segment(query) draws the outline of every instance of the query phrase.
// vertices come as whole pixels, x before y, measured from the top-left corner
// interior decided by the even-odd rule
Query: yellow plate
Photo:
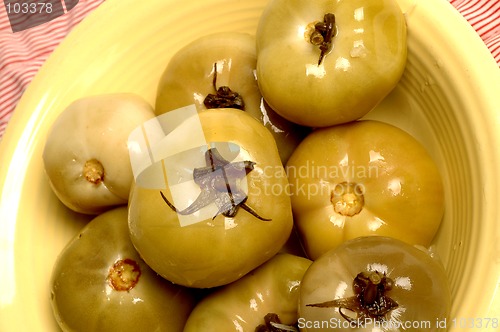
[[[52,316],[50,305],[49,278],[55,258],[66,243],[89,219],[68,211],[51,192],[43,171],[41,155],[47,131],[56,116],[74,99],[93,94],[115,92],[134,92],[153,103],[156,85],[165,65],[174,52],[196,37],[213,32],[226,31],[254,32],[258,18],[267,0],[152,0],[146,1],[124,0],[108,0],[73,30],[46,62],[25,93],[16,110],[0,146],[0,331],[56,331],[57,326]],[[500,181],[497,174],[500,161],[500,72],[490,53],[473,30],[446,0],[398,0],[407,18],[409,33],[409,59],[404,77],[392,94],[368,117],[380,119],[397,125],[408,131],[425,144],[441,167],[446,187],[446,214],[434,248],[445,264],[454,296],[452,320],[447,323],[451,331],[460,331],[472,324],[477,330],[494,331],[494,322],[500,320],[500,295],[497,288],[500,272]],[[400,114],[391,114],[388,106],[402,107]]]

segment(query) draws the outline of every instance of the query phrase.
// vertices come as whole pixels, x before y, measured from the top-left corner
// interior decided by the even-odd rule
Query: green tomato
[[[255,73],[257,60],[255,37],[249,34],[236,32],[221,32],[207,35],[197,39],[185,46],[174,54],[162,75],[158,85],[155,109],[156,114],[162,114],[194,103],[198,111],[216,108],[236,108],[246,112],[263,124],[272,134],[276,142],[281,159],[285,163],[292,151],[305,135],[308,130],[284,119],[274,111],[263,100],[257,82]]]
[[[132,241],[144,260],[158,273],[174,283],[190,287],[207,288],[219,286],[233,282],[274,256],[286,242],[290,235],[293,225],[290,199],[286,192],[287,180],[273,137],[263,125],[247,114],[236,109],[218,109],[197,113],[209,148],[213,142],[224,142],[239,149],[236,156],[228,151],[224,155],[222,150],[216,153],[212,148],[205,150],[205,162],[197,165],[188,161],[179,172],[188,171],[179,188],[178,178],[164,178],[160,171],[162,189],[152,189],[138,184],[133,187],[129,202],[129,224]],[[179,141],[189,140],[194,132],[189,123],[176,127]],[[185,151],[170,157],[174,164],[179,164]],[[179,203],[174,202],[175,192],[179,194]],[[180,223],[185,219],[194,218],[194,222]]]
[[[336,1],[322,0],[305,1],[297,0],[271,0],[260,19],[256,36],[258,51],[257,71],[259,84],[263,97],[276,112],[288,120],[307,126],[320,127],[344,123],[358,119],[375,107],[395,86],[401,77],[405,67],[407,50],[406,43],[406,22],[400,8],[394,0],[340,0]]]
[[[298,327],[303,331],[438,331],[449,316],[451,304],[451,297],[448,280],[444,269],[440,262],[424,250],[395,239],[387,237],[372,236],[354,239],[346,242],[315,260],[305,274],[301,284]]]
[[[142,97],[129,93],[113,93],[86,97],[76,100],[66,107],[54,122],[48,134],[43,153],[43,159],[44,167],[52,188],[57,197],[69,208],[80,213],[95,215],[113,207],[127,204],[129,194],[133,178],[127,145],[128,136],[133,129],[155,116],[153,109]]]
[[[337,246],[346,240],[361,236],[378,235],[394,237],[409,243],[425,246],[429,246],[439,228],[444,212],[444,189],[439,169],[425,148],[413,137],[401,129],[379,121],[365,120],[316,130],[304,139],[291,156],[286,167],[288,173],[294,220],[306,252],[310,258],[315,259],[325,252]]]
[[[288,254],[278,254],[267,262],[237,281],[225,286],[200,301],[190,315],[183,332],[212,331],[255,331],[258,326],[264,324],[266,315],[275,314],[283,325],[294,325],[298,319],[298,299],[301,280],[311,261],[305,258]]]
[[[51,286],[51,303],[57,321],[63,331],[182,331],[186,320],[194,305],[194,299],[189,290],[172,284],[160,277],[146,265],[135,250],[130,240],[127,221],[127,207],[120,207],[106,212],[93,219],[65,248],[57,259],[52,273]]]

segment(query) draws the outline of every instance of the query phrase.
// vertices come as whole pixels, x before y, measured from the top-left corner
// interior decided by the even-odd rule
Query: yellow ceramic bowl
[[[222,31],[254,32],[261,12],[267,0],[152,0],[146,1],[124,0],[108,0],[74,29],[48,60],[27,90],[18,106],[0,146],[0,331],[57,331],[57,326],[52,316],[49,299],[49,279],[54,260],[66,243],[88,219],[68,211],[55,197],[43,172],[41,155],[48,129],[58,114],[74,99],[93,94],[115,92],[134,92],[153,103],[158,80],[169,58],[183,45],[204,34]],[[409,52],[407,69],[401,82],[390,96],[368,116],[395,124],[411,133],[425,145],[438,163],[446,185],[446,215],[433,247],[445,264],[453,294],[452,321],[448,324],[451,331],[458,331],[473,319],[475,323],[490,327],[475,330],[495,331],[492,319],[500,319],[500,294],[497,286],[500,274],[500,180],[498,173],[500,162],[500,71],[487,49],[469,25],[446,0],[399,0],[408,22]],[[395,116],[387,106],[399,106],[402,111]]]

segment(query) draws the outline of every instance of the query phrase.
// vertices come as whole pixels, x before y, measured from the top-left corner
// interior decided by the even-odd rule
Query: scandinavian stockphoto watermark
[[[79,0],[3,0],[12,30],[14,33],[29,29],[48,22],[67,13],[76,6]]]
[[[266,166],[258,169],[259,171],[249,175],[249,182],[256,195],[266,194],[267,195],[278,195],[283,194],[300,196],[308,200],[314,197],[323,196],[342,196],[349,193],[357,196],[361,196],[365,194],[366,190],[365,185],[361,182],[368,179],[373,179],[378,178],[380,169],[378,166],[374,165],[365,166],[352,164],[346,165],[329,165],[317,164],[313,161],[308,160],[305,164],[298,166],[287,165],[283,167],[279,166]],[[289,181],[284,185],[270,181],[264,181],[267,179],[283,177],[281,176],[287,176]],[[335,183],[333,185],[329,179],[357,179],[362,181],[357,182]],[[304,181],[304,179],[318,179],[311,181]]]
[[[246,159],[247,153],[236,144],[229,142],[211,142],[207,140],[195,106],[191,105],[183,108],[168,112],[145,122],[130,134],[128,140],[128,147],[133,174],[137,186],[142,188],[156,190],[166,203],[166,208],[170,208],[177,212],[179,220],[181,226],[188,226],[214,217],[219,214],[232,215],[240,206],[247,208],[244,204],[248,191],[247,179],[246,175],[253,170],[254,163]],[[166,189],[170,192],[171,198],[167,198]]]
[[[298,180],[311,178],[318,179],[365,179],[378,177],[379,168],[374,166],[367,167],[350,164],[335,166],[317,165],[312,161],[300,166],[292,167],[261,165],[252,160],[252,153],[232,142],[216,142],[207,140],[196,106],[190,105],[161,115],[147,121],[131,132],[127,141],[134,179],[138,187],[156,190],[168,207],[177,213],[181,226],[186,226],[209,219],[221,214],[227,217],[233,217],[241,207],[262,221],[268,221],[266,217],[261,215],[245,202],[250,192],[254,196],[300,195],[308,199],[322,195],[328,195],[336,211],[344,215],[354,215],[363,207],[364,184],[346,181],[334,184],[326,181],[303,182]],[[284,178],[295,179],[291,181],[275,181]]]

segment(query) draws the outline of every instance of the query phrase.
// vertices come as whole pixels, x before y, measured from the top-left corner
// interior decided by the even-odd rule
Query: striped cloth
[[[80,0],[74,8],[65,14],[49,22],[17,33],[13,33],[7,16],[6,5],[8,1],[4,0],[0,7],[0,141],[8,122],[23,92],[47,57],[76,24],[101,4],[105,0]],[[500,66],[500,0],[449,0],[454,7],[464,16],[475,29],[488,47]],[[67,0],[62,3],[69,4]]]

